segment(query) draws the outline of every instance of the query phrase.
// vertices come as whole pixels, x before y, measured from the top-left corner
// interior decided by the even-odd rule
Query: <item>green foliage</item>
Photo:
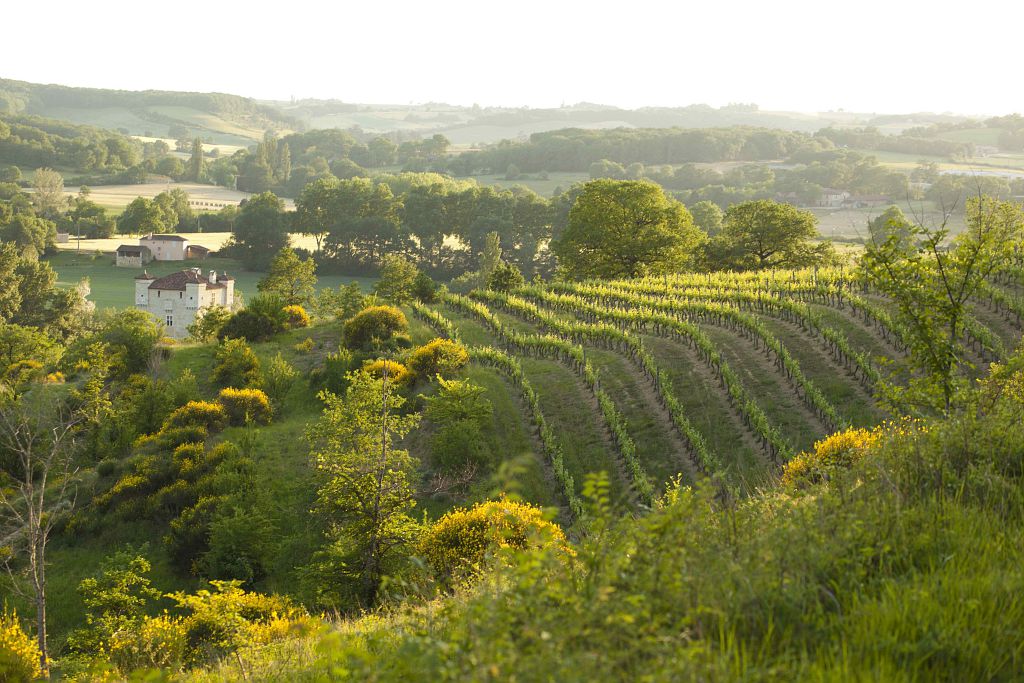
[[[233,317],[229,309],[223,306],[213,306],[202,309],[201,314],[187,328],[190,338],[198,342],[205,343],[217,338],[225,324]]]
[[[720,234],[707,245],[705,261],[714,269],[733,270],[762,270],[770,268],[798,268],[816,265],[827,265],[834,261],[834,253],[830,244],[823,242],[814,245],[813,240],[818,237],[817,220],[813,213],[771,200],[756,200],[733,205],[726,212]]]
[[[127,552],[119,552],[105,559],[98,575],[82,579],[77,588],[86,609],[86,626],[70,634],[67,647],[73,652],[87,654],[99,654],[115,634],[136,629],[144,618],[149,605],[162,597],[161,593],[152,587],[147,575],[152,567],[142,555],[133,556]]]
[[[325,317],[334,317],[340,320],[348,319],[366,307],[366,298],[362,293],[358,283],[352,282],[345,286],[341,286],[336,290],[326,289],[320,290],[315,300],[315,309],[318,315]]]
[[[416,461],[405,451],[395,447],[395,443],[411,431],[418,422],[418,416],[400,414],[405,401],[395,390],[395,385],[375,378],[364,372],[351,373],[344,398],[323,391],[320,396],[325,405],[323,415],[306,431],[312,458],[320,479],[317,495],[317,511],[327,527],[327,544],[315,557],[309,571],[319,603],[341,607],[376,604],[383,576],[394,572],[406,559],[417,528],[409,514],[414,504],[413,483]]]
[[[380,278],[374,287],[374,292],[383,299],[399,305],[409,302],[416,296],[416,289],[419,272],[414,263],[404,256],[393,254],[385,256],[380,271]]]
[[[103,344],[110,359],[110,368],[114,377],[121,378],[146,370],[158,343],[163,335],[163,327],[146,311],[128,308],[117,311],[103,311],[97,315],[97,328],[95,332],[78,339],[69,347],[62,361],[66,368],[73,369],[79,364],[85,361],[88,349],[97,343]]]
[[[707,200],[701,200],[688,207],[693,219],[695,226],[705,232],[708,236],[713,237],[717,235],[721,230],[723,225],[724,214],[717,204]]]
[[[249,423],[264,424],[269,424],[273,412],[267,395],[261,390],[252,388],[242,389],[227,387],[218,394],[218,402],[223,406],[228,418],[229,423],[233,425],[244,425]]]
[[[248,270],[264,271],[269,268],[274,256],[289,245],[288,224],[285,216],[283,202],[271,192],[263,191],[243,202],[234,226],[232,242],[228,249],[240,259]]]
[[[486,286],[487,288],[495,291],[506,292],[512,291],[525,285],[525,279],[520,271],[515,265],[502,262],[493,271],[487,281]]]
[[[438,286],[428,274],[422,272],[418,272],[413,283],[412,290],[413,297],[420,302],[431,303],[437,301],[437,292]]]
[[[280,409],[293,386],[298,375],[297,370],[285,360],[279,351],[266,367],[262,384],[263,389],[275,409]],[[347,366],[343,372],[347,372],[349,368]]]
[[[443,471],[451,473],[463,473],[484,468],[493,460],[493,454],[488,452],[482,431],[492,418],[492,404],[483,396],[484,389],[467,381],[447,380],[439,378],[439,388],[436,395],[424,398],[425,406],[424,416],[436,429],[431,439],[431,453],[436,464]]]
[[[344,337],[346,346],[355,349],[366,349],[385,344],[408,331],[408,323],[403,312],[397,308],[388,306],[372,306],[361,311],[348,320],[344,327]]]
[[[311,300],[316,290],[317,279],[315,274],[316,266],[311,258],[301,260],[293,249],[285,247],[278,252],[271,263],[268,275],[258,283],[258,290],[278,297],[287,305],[305,305]]]
[[[667,197],[659,186],[645,181],[594,180],[586,184],[570,210],[567,229],[552,247],[565,274],[572,279],[625,277],[678,271],[691,261],[694,251],[701,241],[701,233],[694,227],[691,216],[682,204]]]
[[[349,373],[353,368],[354,358],[352,352],[342,346],[337,352],[328,353],[324,358],[322,366],[315,369],[311,375],[311,382],[313,386],[334,394],[343,394],[348,387]]]
[[[41,674],[40,659],[40,652],[35,639],[30,637],[22,628],[16,612],[8,612],[6,606],[0,617],[0,673],[5,681],[12,683],[29,683],[40,678]]]
[[[220,387],[234,387],[238,388],[259,386],[262,381],[260,360],[243,339],[227,338],[218,345],[215,355],[215,366],[213,372],[213,379]]]
[[[244,309],[233,314],[217,333],[218,338],[223,340],[231,338],[258,341],[266,339],[285,330],[289,316],[284,310],[284,304],[281,299],[273,295],[262,294],[252,298]]]
[[[459,342],[446,339],[436,338],[426,344],[411,351],[407,360],[407,365],[417,378],[429,380],[438,375],[446,376],[456,372],[468,364],[469,358],[466,348]]]
[[[984,287],[987,278],[1008,258],[1013,244],[1020,239],[1024,225],[1024,213],[1018,204],[980,196],[969,199],[966,209],[967,228],[954,240],[952,249],[947,249],[948,231],[944,228],[934,230],[915,225],[910,231],[919,246],[912,250],[899,234],[890,234],[884,242],[872,242],[861,261],[861,272],[867,281],[894,302],[909,346],[911,365],[918,375],[905,380],[897,376],[884,387],[887,401],[895,410],[922,412],[950,410],[957,390],[967,382],[960,372],[960,360],[963,356],[963,337],[972,309],[971,300]]]

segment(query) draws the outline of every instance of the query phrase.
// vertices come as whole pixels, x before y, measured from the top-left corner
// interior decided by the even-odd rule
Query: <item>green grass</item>
[[[71,287],[84,278],[89,278],[90,290],[89,300],[95,303],[98,309],[109,308],[128,308],[133,306],[134,292],[134,278],[140,271],[134,268],[116,267],[112,254],[95,254],[60,251],[46,259],[58,276],[58,286]],[[210,258],[198,261],[153,261],[144,268],[151,274],[158,277],[192,267],[199,267],[205,272],[212,269],[222,272],[227,272],[235,278],[235,290],[248,298],[258,293],[257,284],[265,274],[243,270],[238,262],[232,259]],[[318,288],[333,288],[352,282],[358,282],[365,293],[369,292],[376,279],[359,276],[326,275],[318,277]]]
[[[584,172],[553,172],[548,174],[548,179],[543,179],[537,174],[525,174],[516,180],[507,180],[504,173],[472,176],[480,185],[493,185],[503,188],[509,188],[519,185],[527,187],[543,197],[552,197],[556,189],[561,188],[562,191],[568,190],[571,185],[577,182],[583,182],[590,179],[589,174]]]

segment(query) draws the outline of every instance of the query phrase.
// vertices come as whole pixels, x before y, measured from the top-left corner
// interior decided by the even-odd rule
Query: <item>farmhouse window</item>
[[[173,316],[171,315],[167,315],[165,319],[166,326],[169,327],[173,327]]]

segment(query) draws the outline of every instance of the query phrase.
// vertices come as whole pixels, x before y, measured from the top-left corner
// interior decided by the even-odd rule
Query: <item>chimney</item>
[[[216,284],[217,282],[217,278],[216,271],[214,270],[210,270],[208,280],[210,284]]]

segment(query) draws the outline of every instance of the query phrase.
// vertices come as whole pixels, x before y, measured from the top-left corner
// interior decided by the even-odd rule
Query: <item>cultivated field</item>
[[[906,331],[893,319],[887,302],[852,281],[848,269],[738,274],[694,274],[639,280],[531,285],[509,294],[478,290],[469,297],[449,294],[436,306],[414,305],[413,313],[442,336],[457,337],[471,348],[476,366],[500,373],[524,402],[524,419],[534,424],[550,487],[544,497],[557,496],[569,516],[578,510],[582,482],[587,473],[603,470],[613,473],[612,492],[623,507],[649,506],[670,478],[679,476],[687,483],[716,472],[741,488],[755,488],[772,479],[784,462],[826,435],[849,426],[873,426],[885,417],[873,394],[889,360],[906,358]],[[967,359],[979,368],[1005,355],[1020,339],[1023,306],[1017,298],[1024,284],[1018,275],[1007,275],[987,286],[966,326]]]
[[[191,200],[195,202],[209,202],[209,207],[197,206],[196,210],[204,210],[215,211],[227,204],[236,205],[252,194],[212,185],[188,183],[167,182],[123,185],[90,186],[91,200],[105,207],[113,209],[118,212],[138,197],[152,198],[161,192],[180,189],[188,193]],[[77,195],[79,187],[65,187],[65,192],[70,196]],[[283,199],[287,210],[294,210],[294,202],[289,199]]]

